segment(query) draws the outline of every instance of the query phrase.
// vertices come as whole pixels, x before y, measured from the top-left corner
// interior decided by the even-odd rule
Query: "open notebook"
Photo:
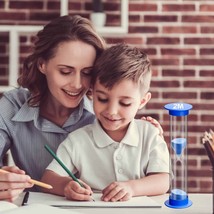
[[[134,197],[128,201],[122,202],[104,202],[100,200],[101,194],[97,193],[93,193],[93,197],[95,200],[95,202],[93,201],[88,202],[72,201],[67,200],[63,197],[58,196],[50,194],[43,193],[39,193],[32,192],[29,196],[28,203],[26,204],[41,203],[57,207],[66,208],[96,208],[94,207],[101,208],[150,208],[148,207],[155,208],[161,208],[161,205],[149,197],[145,196],[138,197]]]

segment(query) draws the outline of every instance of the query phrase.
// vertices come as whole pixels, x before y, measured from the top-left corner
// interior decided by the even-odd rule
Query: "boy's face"
[[[100,122],[103,128],[109,136],[113,136],[115,131],[121,131],[125,134],[129,123],[135,116],[138,110],[144,106],[148,102],[150,98],[150,93],[147,93],[143,98],[140,92],[140,88],[137,83],[135,83],[131,80],[123,80],[117,84],[110,90],[100,84],[99,80],[97,80],[94,86],[93,95],[93,104],[95,113],[97,118]]]

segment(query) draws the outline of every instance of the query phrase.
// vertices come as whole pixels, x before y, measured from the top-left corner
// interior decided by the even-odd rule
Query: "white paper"
[[[18,208],[18,206],[10,202],[4,201],[0,201],[0,212],[7,210],[12,210],[10,209]]]
[[[15,209],[11,209],[7,211],[3,212],[0,213],[2,214],[36,214],[41,213],[58,214],[77,214],[79,213],[75,211],[71,211],[54,207],[48,205],[40,204],[30,204],[32,205],[21,206],[23,207],[18,207]]]
[[[71,208],[80,208],[78,207],[85,208],[96,208],[94,207],[100,208],[104,207],[111,208],[143,208],[141,207],[150,208],[148,207],[155,208],[161,208],[161,205],[149,197],[145,196],[138,197],[134,197],[127,201],[121,202],[107,202],[101,201],[100,196],[101,198],[101,194],[97,193],[92,194],[94,199],[95,199],[95,203],[94,201],[70,201],[63,197],[50,194],[42,193],[37,193],[33,192],[35,193],[30,193],[28,204],[39,203],[41,203],[58,207]]]

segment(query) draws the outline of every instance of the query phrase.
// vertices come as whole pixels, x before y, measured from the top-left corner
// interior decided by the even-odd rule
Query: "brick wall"
[[[188,134],[189,138],[188,145],[188,192],[212,192],[211,166],[201,142],[201,138],[205,130],[214,129],[214,19],[214,0],[141,0],[129,0],[129,26],[127,34],[120,34],[104,35],[106,41],[110,44],[118,42],[126,42],[142,48],[147,52],[152,61],[154,74],[151,88],[152,98],[146,108],[139,112],[139,117],[143,114],[150,115],[159,120],[163,127],[167,143],[169,140],[169,120],[168,113],[162,108],[166,103],[177,102],[186,102],[193,105],[193,110],[191,110],[188,119]],[[10,24],[9,25],[19,24],[30,25],[45,24],[52,19],[60,15],[60,0],[37,0],[33,1],[19,0],[0,0],[0,25]],[[0,85],[8,85],[8,33],[0,33]],[[104,6],[105,11],[107,14],[107,25],[117,25],[120,23],[119,0],[106,0]],[[69,0],[69,14],[79,14],[88,18],[91,11],[91,7],[90,0]],[[20,65],[28,52],[32,37],[24,34],[19,37],[21,42],[20,49]]]

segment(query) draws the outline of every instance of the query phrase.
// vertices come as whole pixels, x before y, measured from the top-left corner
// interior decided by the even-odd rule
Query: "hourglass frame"
[[[187,192],[187,135],[187,117],[191,108],[192,110],[192,105],[185,103],[170,103],[166,105],[165,104],[164,108],[169,111],[170,121],[170,164],[172,172],[172,176],[170,180],[171,185],[170,190],[169,200],[165,201],[165,205],[169,207],[178,209],[182,208],[186,208],[192,205],[192,202],[189,200]]]

